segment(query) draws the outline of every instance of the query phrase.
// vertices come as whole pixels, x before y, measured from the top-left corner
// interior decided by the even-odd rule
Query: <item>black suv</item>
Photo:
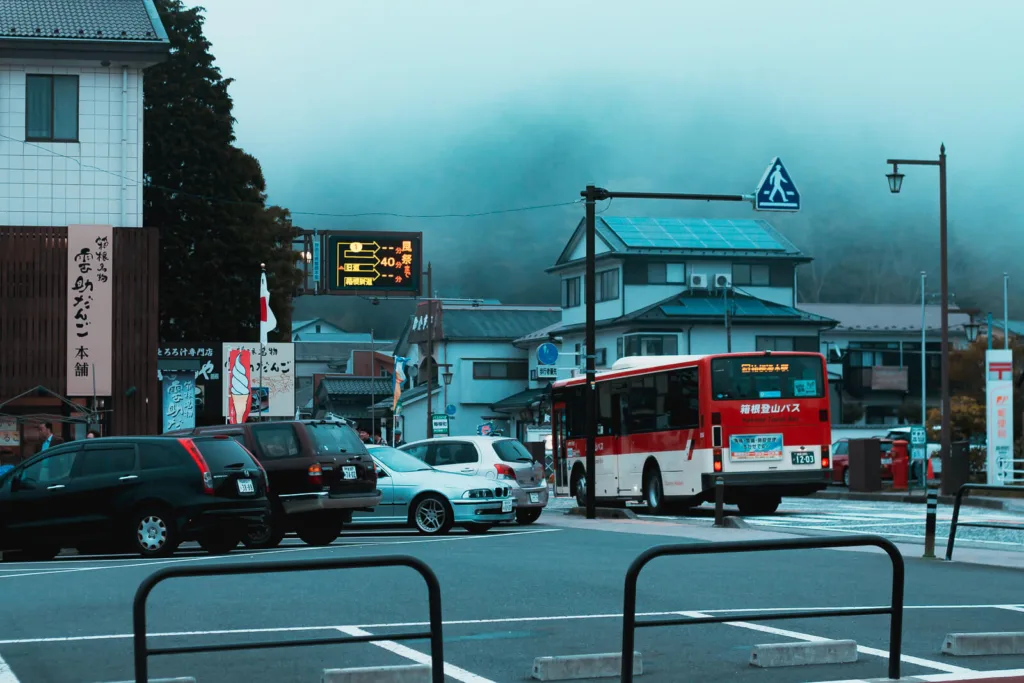
[[[194,540],[211,553],[229,552],[251,531],[262,527],[269,512],[266,473],[244,448],[228,438],[113,437],[77,441],[52,447],[0,477],[0,551],[33,559],[51,559],[65,547],[111,550],[131,549],[148,558],[171,555],[182,541]]]
[[[357,433],[345,422],[333,420],[288,420],[199,427],[169,434],[229,436],[244,446],[258,459],[269,475],[272,521],[263,531],[246,536],[242,542],[253,548],[277,547],[287,531],[294,530],[301,540],[310,545],[330,545],[340,535],[343,524],[350,522],[355,510],[371,510],[379,504],[382,495],[377,488],[377,474],[373,460]]]

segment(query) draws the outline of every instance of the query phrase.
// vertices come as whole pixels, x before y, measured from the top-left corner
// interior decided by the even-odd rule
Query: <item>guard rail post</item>
[[[932,487],[927,489],[927,502],[925,540],[925,544],[923,557],[927,559],[935,559],[935,543],[936,525],[938,494],[936,489]]]
[[[1009,486],[966,483],[959,488],[955,497],[953,512],[945,557],[946,561],[951,561],[955,540],[956,533],[959,527],[964,526],[995,529],[1024,531],[1024,525],[1016,524],[1006,524],[983,522],[959,522],[959,514],[963,499],[968,490],[1013,491],[1024,492],[1024,486]]]

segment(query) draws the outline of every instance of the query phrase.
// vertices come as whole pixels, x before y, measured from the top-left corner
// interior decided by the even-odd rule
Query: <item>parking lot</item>
[[[62,557],[48,563],[0,564],[0,683],[98,683],[132,679],[131,602],[139,582],[158,567],[196,563],[286,562],[290,559],[408,554],[426,561],[435,570],[443,589],[444,654],[449,680],[478,683],[528,680],[534,657],[613,652],[620,648],[623,581],[627,565],[645,548],[667,542],[691,542],[697,530],[686,525],[645,522],[571,522],[552,509],[533,527],[506,527],[480,537],[456,532],[445,538],[426,538],[402,531],[348,533],[329,548],[310,548],[290,538],[278,549],[216,558],[185,547],[170,560],[143,560],[136,557]],[[405,567],[316,572],[177,579],[157,587],[150,598],[148,632],[158,645],[323,637],[329,634],[386,634],[422,628],[428,620],[423,580]],[[636,648],[644,654],[644,680],[659,682],[724,679],[757,682],[844,680],[885,676],[888,647],[887,616],[700,625],[639,630]],[[638,611],[642,614],[748,614],[766,610],[888,605],[891,573],[888,557],[878,553],[812,550],[658,559],[645,570],[639,582]],[[1014,570],[908,559],[903,659],[904,676],[1024,668],[1023,657],[947,658],[938,653],[947,632],[1024,631],[1024,574]],[[427,641],[373,643],[156,657],[151,662],[150,677],[195,676],[201,681],[318,681],[323,668],[409,664],[429,661]],[[757,643],[805,641],[823,638],[853,638],[861,648],[858,663],[781,669],[756,669],[749,666],[750,648]],[[724,541],[746,531],[703,529],[697,538],[719,533]]]

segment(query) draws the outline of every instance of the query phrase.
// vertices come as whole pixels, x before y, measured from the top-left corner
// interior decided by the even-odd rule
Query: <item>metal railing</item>
[[[432,683],[444,683],[441,595],[438,579],[430,567],[419,559],[409,556],[387,556],[344,559],[340,558],[319,559],[290,562],[267,562],[244,564],[169,567],[158,571],[143,580],[136,592],[133,605],[133,631],[135,683],[148,683],[148,660],[150,656],[319,645],[426,639],[430,639],[431,669]],[[382,567],[404,566],[414,569],[424,578],[427,587],[429,606],[429,630],[372,635],[314,638],[290,640],[236,642],[224,644],[150,648],[147,641],[146,620],[146,605],[148,597],[155,586],[168,579],[174,578],[309,571]]]
[[[953,552],[956,534],[958,527],[973,527],[1024,531],[1024,524],[1013,524],[981,522],[959,522],[959,515],[963,498],[968,490],[1015,491],[1024,492],[1024,486],[1006,486],[965,483],[959,489],[956,495],[945,557],[946,561],[951,561]]]
[[[886,539],[876,535],[858,535],[854,536],[717,543],[700,543],[656,546],[640,554],[632,563],[626,573],[622,636],[622,658],[621,683],[633,683],[633,656],[635,640],[635,628],[752,621],[849,616],[890,615],[890,638],[888,672],[890,679],[900,679],[900,666],[905,572],[903,558],[896,546]],[[636,620],[636,601],[637,579],[643,568],[653,559],[664,556],[736,553],[781,550],[793,550],[856,547],[873,546],[886,551],[892,563],[892,595],[890,607],[764,612],[764,613],[708,617]]]

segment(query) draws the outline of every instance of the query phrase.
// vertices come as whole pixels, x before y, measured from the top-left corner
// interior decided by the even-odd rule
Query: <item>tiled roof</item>
[[[354,350],[375,350],[384,353],[390,353],[394,347],[394,342],[379,342],[372,344],[364,342],[301,342],[294,342],[295,356],[296,362],[315,362],[346,363]]]
[[[879,332],[901,333],[921,331],[921,304],[862,304],[800,303],[800,309],[838,321],[835,331]],[[928,331],[938,331],[941,327],[941,307],[937,305],[925,305],[925,326]],[[954,331],[965,323],[970,322],[970,315],[957,309],[950,309],[949,323],[950,329]]]
[[[479,307],[444,307],[442,312],[443,332],[445,340],[514,340],[542,327],[548,326],[561,320],[561,309],[554,307],[481,306]]]
[[[393,392],[393,380],[386,378],[354,377],[325,377],[322,382],[328,395],[366,395],[377,394],[381,395]]]
[[[312,384],[295,390],[295,404],[298,409],[303,410],[309,410],[313,408],[314,388]]]
[[[549,341],[549,334],[555,331],[561,326],[560,320],[542,328],[535,330],[515,340],[516,344],[540,341]]]
[[[0,4],[0,38],[33,38],[53,40],[122,41],[162,42],[167,38],[151,0],[3,0]]]

